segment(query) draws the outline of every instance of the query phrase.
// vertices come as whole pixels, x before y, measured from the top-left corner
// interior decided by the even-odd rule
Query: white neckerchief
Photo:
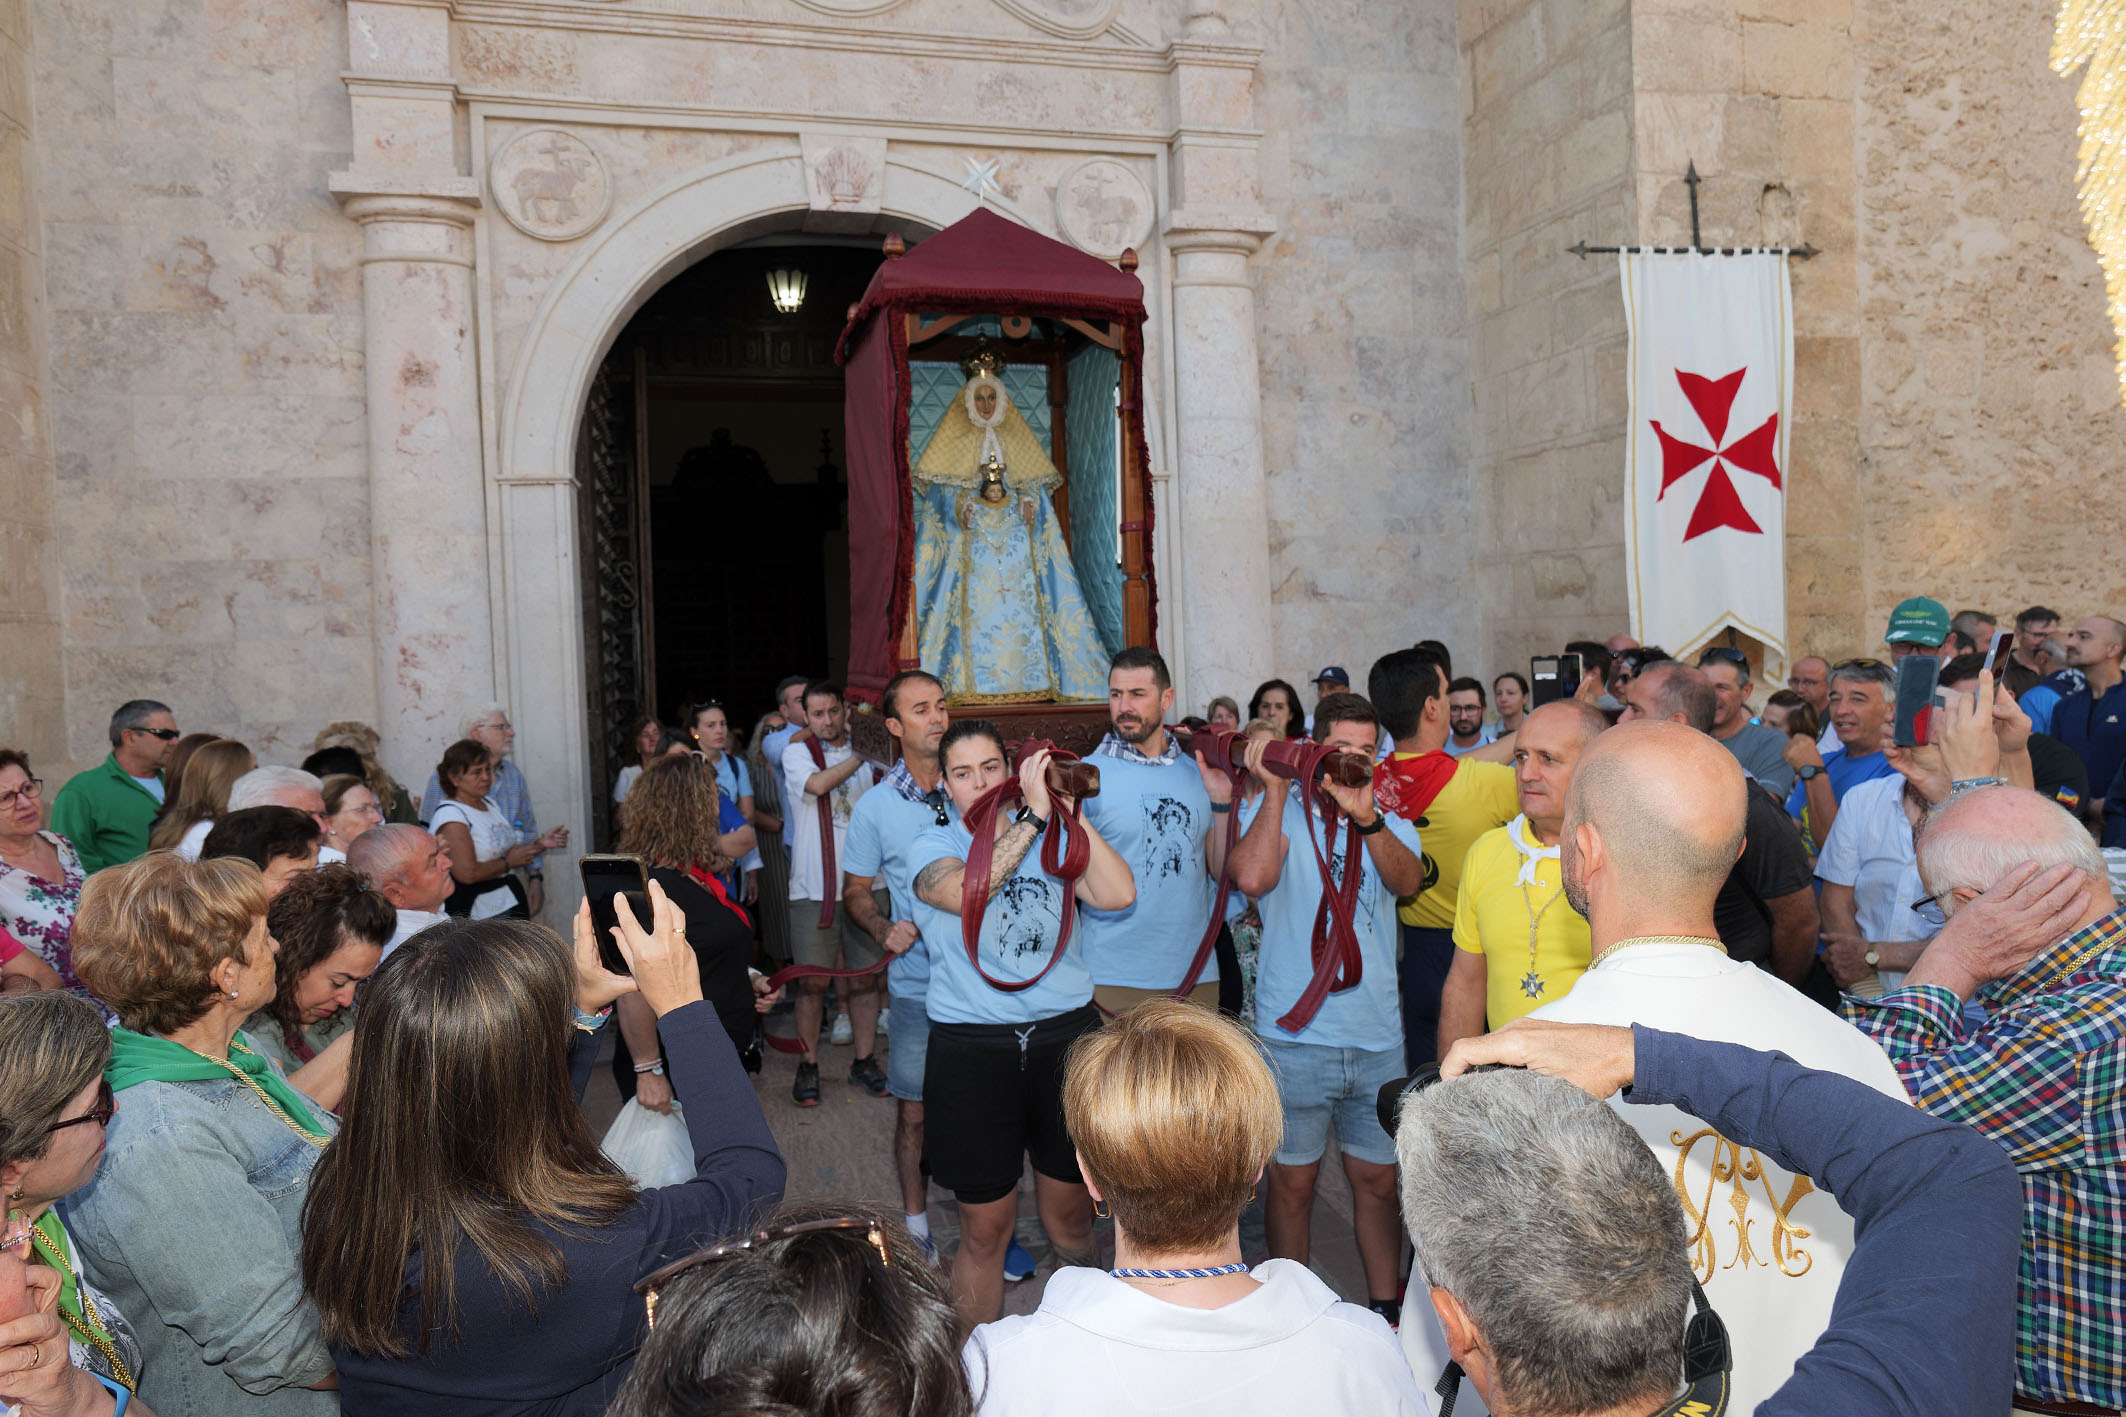
[[[1509,840],[1522,857],[1516,883],[1523,887],[1534,885],[1540,862],[1546,860],[1561,860],[1561,846],[1544,847],[1530,844],[1524,837],[1532,837],[1532,830],[1524,813],[1516,816],[1508,825]]]

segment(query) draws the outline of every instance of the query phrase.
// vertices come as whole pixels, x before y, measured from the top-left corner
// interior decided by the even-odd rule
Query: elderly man
[[[446,918],[444,906],[455,887],[447,851],[435,837],[423,828],[406,824],[384,824],[362,833],[350,846],[346,863],[366,878],[398,911],[397,928],[383,951],[386,957],[414,934]]]
[[[326,827],[321,781],[313,774],[299,769],[280,766],[267,766],[254,769],[237,778],[230,788],[226,811],[231,812],[266,806],[286,807],[309,815],[323,831]],[[200,838],[181,842],[174,850],[187,860],[199,859],[205,842]],[[329,846],[320,845],[319,864],[330,864],[344,860],[344,854]]]
[[[1882,1050],[1829,1012],[1763,971],[1729,959],[1717,937],[1713,906],[1743,843],[1749,788],[1739,765],[1714,739],[1679,724],[1631,722],[1602,733],[1581,756],[1567,800],[1561,843],[1565,900],[1589,920],[1594,963],[1568,996],[1531,1014],[1536,1019],[1687,1030],[1697,1037],[1782,1052],[1803,1065],[1849,1077],[1899,1101],[1905,1093]],[[1731,1115],[1716,1109],[1694,1114],[1672,1106],[1630,1106],[1622,1113],[1647,1143],[1692,1220],[1687,1240],[1698,1282],[1737,1336],[1732,1399],[1737,1411],[1748,1412],[1778,1389],[1823,1330],[1855,1239],[1852,1221],[1821,1185],[1753,1149]],[[1526,1182],[1545,1174],[1539,1168],[1519,1173]]]
[[[1520,814],[1506,825],[1485,833],[1471,846],[1461,872],[1453,938],[1457,950],[1441,998],[1437,1057],[1444,1057],[1454,1042],[1506,1023],[1567,994],[1592,961],[1586,920],[1562,902],[1563,883],[1558,856],[1565,801],[1575,766],[1586,744],[1609,725],[1601,711],[1577,699],[1550,703],[1530,713],[1516,738],[1514,755]]]
[[[495,808],[513,825],[516,846],[533,843],[541,837],[528,785],[520,770],[510,758],[516,735],[506,707],[496,701],[472,706],[460,717],[459,738],[474,740],[488,749],[495,759],[494,781],[488,796]],[[545,899],[541,856],[534,856],[527,870],[527,908],[534,919],[541,913]],[[432,772],[421,798],[420,806],[425,826],[446,801],[437,775]],[[561,847],[567,844],[567,827],[559,828]]]
[[[2024,1197],[2015,1372],[2018,1412],[2117,1411],[2126,1406],[2126,1242],[2119,1199],[2126,1189],[2126,950],[2126,916],[2112,895],[2103,858],[2071,814],[2029,789],[2001,784],[1958,792],[1931,814],[1919,838],[1919,866],[1932,907],[1947,921],[1895,992],[1846,1005],[1853,1021],[1884,1046],[1920,1107],[1972,1127],[1998,1144],[2021,1174]],[[1974,999],[1986,1012],[1983,1023],[1969,1023],[1965,1005]]]
[[[72,776],[60,789],[51,803],[50,829],[69,840],[86,874],[129,861],[146,852],[151,825],[167,796],[162,774],[180,736],[171,710],[160,702],[142,699],[122,704],[113,714],[107,730],[112,751],[100,765]]]
[[[1894,771],[1884,753],[1894,711],[1896,672],[1888,663],[1873,659],[1852,659],[1832,666],[1828,699],[1832,728],[1841,746],[1825,755],[1817,745],[1797,735],[1786,740],[1785,756],[1796,769],[1796,785],[1786,800],[1787,814],[1800,823],[1803,836],[1814,851],[1827,839],[1844,793],[1858,783],[1886,776]]]
[[[1740,650],[1715,646],[1702,652],[1696,665],[1706,675],[1716,693],[1717,709],[1711,735],[1731,752],[1749,775],[1782,800],[1792,791],[1796,772],[1786,758],[1787,736],[1754,720],[1747,702],[1753,683],[1749,662]]]
[[[1761,1051],[1651,1029],[1546,1025],[1527,1020],[1458,1046],[1442,1071],[1449,1080],[1407,1096],[1396,1126],[1405,1215],[1421,1275],[1430,1276],[1430,1306],[1447,1335],[1443,1350],[1495,1413],[1577,1417],[1924,1417],[2002,1413],[2008,1405],[2015,1186],[2003,1157],[1970,1132],[1856,1083]],[[1666,1167],[1618,1121],[1617,1112],[1713,1117],[1741,1155],[1775,1158],[1782,1171],[1819,1177],[1855,1215],[1857,1242],[1826,1327],[1766,1329],[1713,1293],[1733,1373],[1694,1343],[1702,1322],[1685,1323],[1705,1254],[1692,1231],[1748,1223],[1677,1201]],[[1771,1341],[1812,1350],[1775,1393],[1749,1393],[1745,1371]],[[1818,1246],[1812,1237],[1768,1224],[1759,1231],[1769,1257],[1788,1262]],[[1613,1111],[1594,1101],[1626,1086],[1632,1100]],[[1417,1369],[1422,1387],[1445,1362]],[[1465,1073],[1495,1063],[1510,1070]]]
[[[1714,909],[1716,932],[1732,959],[1755,964],[1798,986],[1808,973],[1815,954],[1819,917],[1810,862],[1795,825],[1768,792],[1754,788],[1749,794],[1744,847],[1722,887]],[[1628,687],[1622,722],[1645,720],[1675,722],[1709,734],[1718,701],[1706,672],[1669,660],[1652,665]]]

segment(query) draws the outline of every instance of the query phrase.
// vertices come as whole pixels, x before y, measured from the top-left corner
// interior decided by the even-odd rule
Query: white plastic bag
[[[695,1176],[693,1149],[680,1104],[674,1100],[669,1115],[658,1113],[631,1099],[625,1103],[603,1140],[604,1153],[644,1189],[683,1184]]]

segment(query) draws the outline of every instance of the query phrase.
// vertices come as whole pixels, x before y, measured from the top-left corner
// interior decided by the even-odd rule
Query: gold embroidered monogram
[[[1801,1277],[1813,1266],[1813,1255],[1799,1244],[1813,1233],[1792,1216],[1798,1202],[1816,1189],[1809,1177],[1796,1175],[1783,1200],[1777,1196],[1767,1167],[1754,1149],[1741,1148],[1709,1127],[1687,1136],[1680,1131],[1671,1132],[1671,1143],[1679,1148],[1675,1168],[1675,1188],[1692,1227],[1689,1238],[1694,1272],[1701,1284],[1710,1281],[1716,1269],[1775,1267],[1787,1277]],[[1692,1153],[1702,1142],[1710,1146],[1708,1176],[1702,1196],[1692,1196],[1687,1166]],[[1760,1253],[1751,1231],[1758,1223],[1750,1213],[1759,1196],[1752,1188],[1759,1190],[1770,1215],[1769,1259]],[[1729,1188],[1724,1202],[1732,1212],[1732,1220],[1716,1220],[1713,1213],[1723,1185]],[[1724,1265],[1719,1231],[1732,1226],[1735,1242]]]

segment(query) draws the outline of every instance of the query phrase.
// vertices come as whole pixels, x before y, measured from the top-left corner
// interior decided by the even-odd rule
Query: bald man
[[[1529,713],[1515,740],[1514,765],[1520,814],[1507,824],[1482,834],[1470,847],[1462,867],[1453,928],[1455,952],[1441,999],[1437,1057],[1443,1058],[1454,1042],[1498,1027],[1568,993],[1592,960],[1587,921],[1564,902],[1559,847],[1566,797],[1576,764],[1588,742],[1607,727],[1606,716],[1587,702],[1568,700],[1547,704]]]
[[[1740,764],[1717,740],[1676,722],[1628,722],[1595,737],[1578,761],[1566,803],[1561,842],[1565,899],[1589,921],[1594,963],[1566,998],[1537,1010],[1531,1017],[1578,1023],[1635,1024],[1785,1053],[1806,1067],[1842,1074],[1902,1100],[1905,1091],[1879,1045],[1769,974],[1728,958],[1716,937],[1714,905],[1743,844],[1748,788]],[[1708,1122],[1669,1107],[1614,1104],[1678,1184],[1696,1276],[1735,1340],[1731,1412],[1751,1412],[1785,1380],[1827,1325],[1838,1283],[1854,1244],[1853,1224],[1832,1197],[1755,1150],[1735,1147]],[[1439,1371],[1429,1353],[1416,1353],[1413,1371]]]
[[[2066,664],[2081,674],[2083,686],[2064,694],[2051,711],[2049,733],[2068,745],[2083,759],[2091,792],[2107,792],[2126,759],[2126,673],[2122,673],[2121,656],[2126,654],[2126,624],[2107,616],[2091,616],[2080,619],[2064,637]]]
[[[1918,864],[1929,898],[1946,922],[1898,988],[1873,1001],[1846,1000],[1847,1014],[1886,1048],[1917,1104],[1936,1115],[1967,1124],[1997,1142],[2021,1174],[2026,1202],[2017,1325],[2016,1412],[2126,1409],[2126,1366],[2118,1358],[2118,1336],[2126,1319],[2126,1236],[2119,1223],[2118,1197],[2126,1190],[2126,1119],[2117,1102],[2126,1053],[2126,919],[2113,895],[2104,859],[2073,815],[2029,788],[1996,785],[1953,795],[1930,816],[1920,837]],[[1964,1006],[1975,997],[1986,1013],[1982,1024],[1967,1026]]]
[[[384,952],[385,958],[415,933],[446,918],[443,907],[454,888],[448,855],[437,838],[423,828],[406,824],[385,824],[367,830],[350,843],[346,864],[363,875],[398,911],[397,927]]]

